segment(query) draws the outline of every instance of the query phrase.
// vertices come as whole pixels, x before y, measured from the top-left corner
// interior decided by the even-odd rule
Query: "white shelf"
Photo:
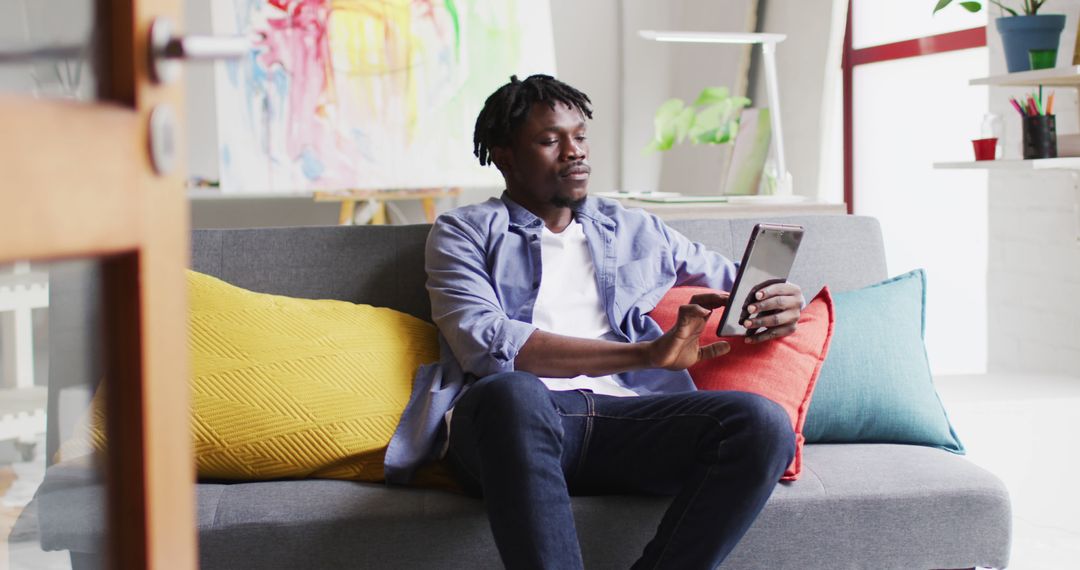
[[[965,169],[1026,171],[1039,170],[1080,170],[1080,157],[1060,157],[1058,158],[1023,160],[1017,159],[980,161],[954,162],[944,162],[934,163],[934,169]]]
[[[1048,69],[1033,70],[973,79],[969,81],[969,85],[1014,86],[1033,86],[1080,87],[1080,66],[1067,66]]]

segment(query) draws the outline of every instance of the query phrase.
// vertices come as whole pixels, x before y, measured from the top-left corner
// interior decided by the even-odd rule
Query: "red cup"
[[[981,139],[972,140],[976,161],[994,160],[996,152],[997,138],[985,138]]]

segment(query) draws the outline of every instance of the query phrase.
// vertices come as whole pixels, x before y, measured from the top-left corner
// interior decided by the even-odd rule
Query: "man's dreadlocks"
[[[491,148],[510,146],[513,135],[525,120],[534,104],[540,102],[546,103],[554,110],[556,101],[581,110],[586,117],[592,118],[589,96],[549,75],[531,75],[523,81],[519,80],[516,75],[511,76],[510,83],[504,85],[488,97],[477,119],[474,134],[474,153],[482,166],[492,163]]]

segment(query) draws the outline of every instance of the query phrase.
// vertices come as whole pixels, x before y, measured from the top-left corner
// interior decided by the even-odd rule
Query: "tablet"
[[[804,227],[795,225],[765,224],[755,224],[742,259],[734,284],[717,329],[717,335],[723,337],[754,335],[760,329],[748,330],[742,325],[747,319],[756,316],[748,313],[745,306],[752,304],[753,296],[758,290],[775,283],[786,282],[804,233]]]

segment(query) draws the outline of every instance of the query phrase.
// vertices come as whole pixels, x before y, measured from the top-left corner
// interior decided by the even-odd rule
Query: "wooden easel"
[[[386,201],[421,200],[427,223],[434,223],[436,215],[436,198],[460,196],[461,189],[457,187],[450,188],[431,188],[396,190],[365,190],[355,189],[315,192],[315,202],[340,202],[339,225],[352,225],[364,223],[374,225],[386,225]],[[356,205],[361,201],[367,205],[358,213]]]

